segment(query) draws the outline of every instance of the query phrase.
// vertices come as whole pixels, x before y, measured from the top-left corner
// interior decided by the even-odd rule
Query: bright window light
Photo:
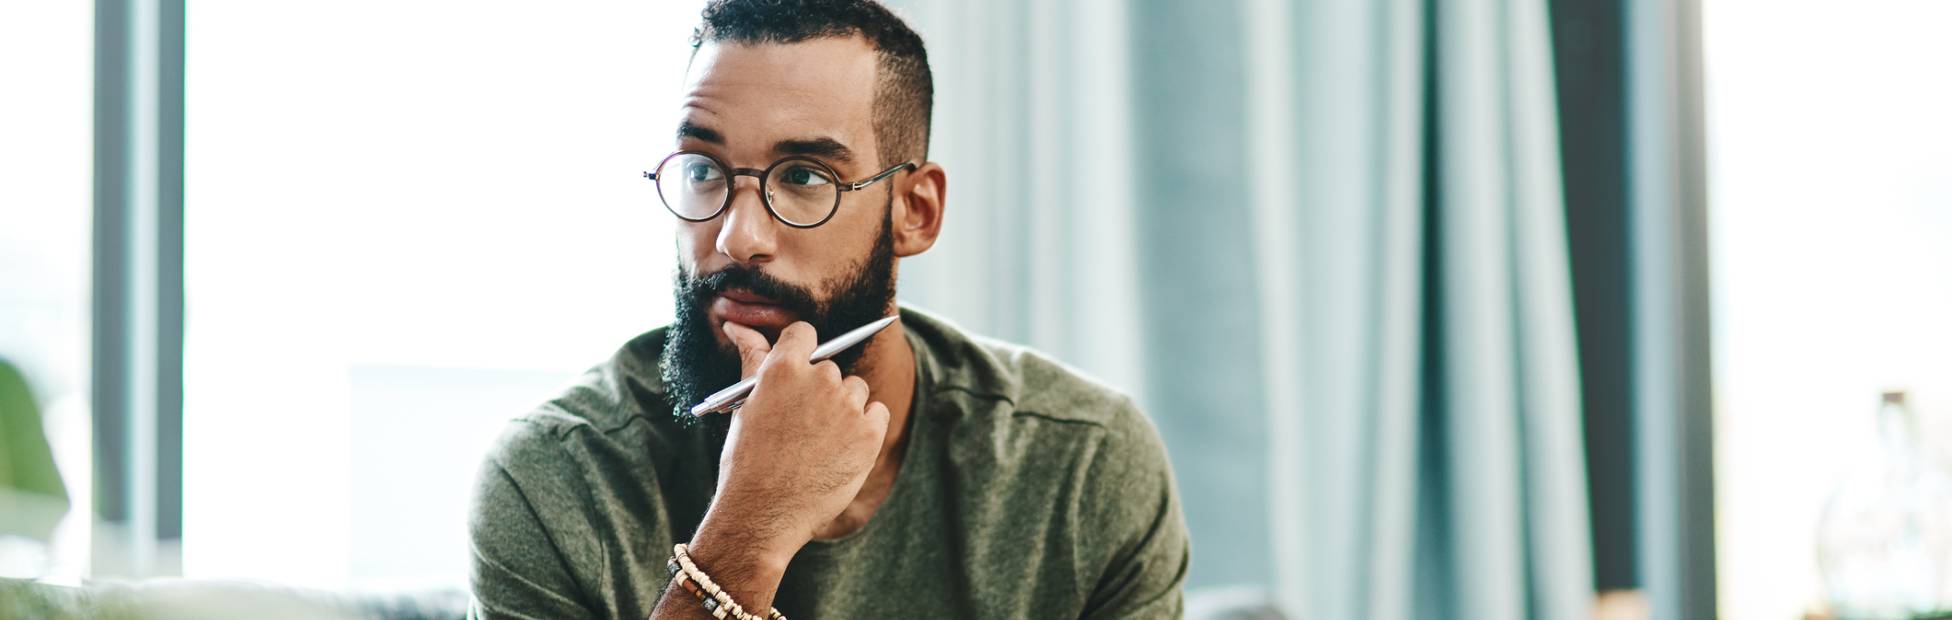
[[[467,577],[466,504],[479,459],[506,419],[531,409],[633,336],[669,321],[673,256],[672,221],[639,173],[667,151],[697,2],[514,3],[357,1],[302,3],[191,1],[187,17],[186,346],[184,573],[191,578],[250,578],[318,588],[461,586]]]
[[[92,442],[88,399],[90,318],[90,246],[92,238],[93,2],[0,2],[0,119],[0,354],[27,376],[42,412],[44,430],[71,501],[69,511],[54,533],[50,546],[29,551],[13,548],[14,557],[0,557],[0,573],[73,585],[87,575],[90,553]]]
[[[1945,77],[1952,54],[1952,3],[1935,0],[1715,0],[1703,3],[1714,299],[1718,572],[1723,618],[1795,618],[1824,598],[1816,560],[1816,534],[1822,506],[1832,487],[1846,472],[1850,448],[1873,442],[1880,390],[1909,389],[1919,414],[1943,447],[1952,413],[1952,235],[1952,80]]]

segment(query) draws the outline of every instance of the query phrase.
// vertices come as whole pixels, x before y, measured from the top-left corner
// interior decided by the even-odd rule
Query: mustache
[[[695,308],[701,310],[713,297],[733,289],[741,289],[773,301],[783,309],[798,317],[809,320],[822,314],[819,304],[811,291],[776,278],[755,267],[734,264],[702,276],[680,275],[681,295]]]

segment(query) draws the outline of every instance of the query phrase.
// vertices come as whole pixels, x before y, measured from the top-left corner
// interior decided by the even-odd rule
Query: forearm
[[[861,490],[887,434],[890,412],[884,404],[870,401],[865,379],[844,375],[833,361],[807,362],[815,350],[814,329],[802,321],[786,326],[773,344],[758,332],[733,322],[724,323],[726,334],[740,350],[743,373],[758,380],[745,405],[733,415],[720,456],[719,483],[712,503],[688,548],[693,570],[710,581],[701,585],[709,592],[714,584],[741,608],[758,617],[766,617],[789,561],[812,537],[817,528],[842,513]],[[653,618],[699,617],[705,606],[674,579],[652,613]]]

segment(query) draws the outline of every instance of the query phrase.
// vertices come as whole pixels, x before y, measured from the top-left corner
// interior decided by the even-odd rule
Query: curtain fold
[[[938,89],[931,155],[950,169],[950,209],[938,249],[903,264],[902,296],[982,332],[1037,346],[1135,395],[1158,425],[1173,459],[1195,548],[1189,594],[1250,586],[1292,616],[1335,618],[1569,618],[1591,613],[1592,569],[1549,33],[1544,0],[1363,0],[1184,2],[1005,0],[977,5],[939,0],[894,1],[929,41]]]

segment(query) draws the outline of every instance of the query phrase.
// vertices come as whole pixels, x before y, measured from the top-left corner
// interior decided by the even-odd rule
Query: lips
[[[729,321],[753,328],[768,336],[769,340],[776,338],[778,331],[798,319],[791,312],[773,300],[741,289],[729,289],[716,296],[710,307],[713,315],[721,321]]]
[[[736,302],[748,304],[765,305],[779,305],[776,300],[756,294],[744,289],[734,288],[723,291],[719,296],[728,298]]]

